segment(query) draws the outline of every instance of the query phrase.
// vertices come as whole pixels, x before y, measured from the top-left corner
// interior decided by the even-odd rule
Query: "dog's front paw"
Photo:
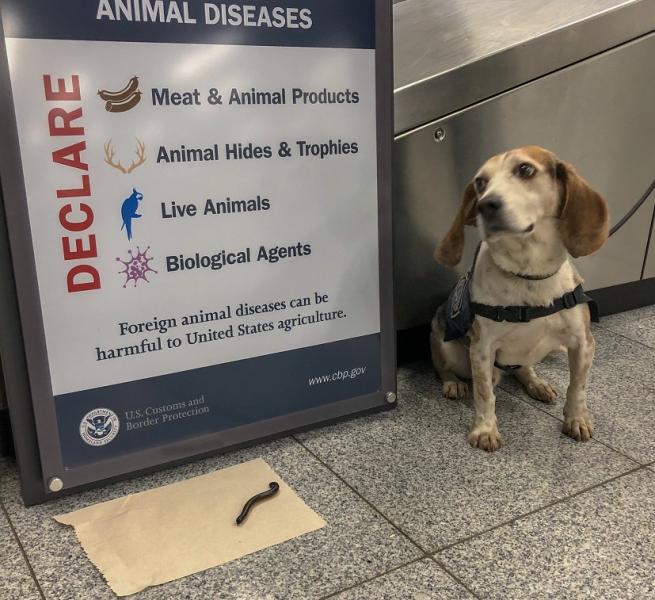
[[[562,430],[566,435],[578,441],[587,442],[593,435],[593,423],[589,414],[582,414],[584,415],[569,416],[565,416],[565,418]]]
[[[442,389],[444,397],[451,399],[456,399],[465,398],[468,393],[468,388],[467,384],[461,381],[457,380],[455,381],[444,381]]]
[[[469,434],[468,439],[470,445],[484,450],[489,452],[493,452],[499,449],[502,445],[502,439],[496,425],[491,426],[485,425],[478,425],[473,428]]]

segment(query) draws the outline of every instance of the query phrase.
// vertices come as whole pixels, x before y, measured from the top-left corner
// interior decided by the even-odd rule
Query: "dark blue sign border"
[[[212,433],[70,468],[64,467],[57,416],[51,383],[18,137],[5,44],[0,43],[0,128],[4,133],[4,143],[0,145],[0,277],[5,284],[0,287],[0,312],[3,316],[3,334],[0,338],[0,351],[24,502],[29,506],[88,488],[276,437],[359,414],[392,408],[395,402],[396,376],[395,331],[394,327],[391,186],[391,146],[393,138],[392,0],[375,0],[375,48],[378,173],[377,177],[379,238],[381,331],[378,342],[379,390],[345,398],[340,392],[335,393],[332,403],[319,401],[302,410]],[[68,0],[64,2],[46,2],[42,0],[0,0],[0,37],[5,37],[3,21],[9,7],[19,7],[23,4],[51,8],[87,4],[87,0]],[[352,13],[337,14],[333,15],[344,24],[343,39],[355,39],[348,21]],[[19,30],[10,22],[11,35],[26,34],[34,24]],[[360,47],[336,41],[340,34],[335,28],[330,37],[337,46]],[[341,4],[324,0],[329,13]],[[13,14],[30,20],[29,11]],[[66,39],[63,34],[52,39]],[[351,0],[356,6],[361,0]]]
[[[126,0],[132,9],[130,22],[123,13],[116,11],[114,0],[108,0],[111,10],[98,16],[99,0],[3,0],[2,5],[2,16],[6,38],[22,38],[201,44],[221,44],[300,47],[375,48],[375,0],[306,0],[302,1],[250,0],[226,1],[191,0],[172,2],[180,10],[173,13],[194,22],[158,22],[161,15],[166,20],[171,0]],[[205,14],[205,4],[234,6],[232,17],[228,11],[224,16],[234,24],[224,23],[222,12],[211,11],[209,21],[219,20],[216,24],[209,24]],[[163,10],[154,12],[157,21],[143,21],[151,12],[142,10],[144,1]],[[248,21],[259,25],[243,26],[244,10],[248,10]],[[269,19],[261,16],[260,7],[264,8]],[[134,1],[140,7],[138,15],[134,8]],[[254,7],[254,11],[243,7]],[[275,26],[283,22],[285,26]]]
[[[71,468],[140,451],[287,415],[354,397],[375,393],[381,389],[380,336],[376,334],[305,348],[140,380],[56,396],[55,401],[64,467]],[[86,443],[78,432],[86,414],[102,406],[116,412],[118,433],[109,443],[96,446]]]

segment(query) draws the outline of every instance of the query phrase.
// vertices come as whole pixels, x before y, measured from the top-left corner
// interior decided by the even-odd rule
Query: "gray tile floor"
[[[71,529],[55,523],[51,516],[100,501],[162,485],[258,457],[264,458],[328,524],[326,528],[214,569],[137,594],[138,599],[199,598],[259,600],[334,598],[340,600],[518,599],[535,598],[655,599],[655,306],[607,318],[595,331],[598,349],[589,389],[590,405],[597,424],[593,442],[577,444],[560,434],[562,399],[550,407],[531,400],[509,379],[498,392],[498,413],[505,446],[493,456],[468,447],[465,437],[471,414],[471,401],[446,401],[427,362],[403,367],[399,373],[399,404],[396,410],[355,420],[62,499],[46,505],[25,509],[18,497],[18,481],[13,463],[0,460],[0,599],[110,599],[115,597],[85,557]],[[568,378],[565,361],[554,356],[538,369],[563,392]]]

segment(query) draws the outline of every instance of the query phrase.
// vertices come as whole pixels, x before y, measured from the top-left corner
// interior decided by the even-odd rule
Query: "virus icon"
[[[124,270],[119,272],[119,274],[125,274],[126,278],[125,282],[123,286],[125,288],[129,281],[134,281],[134,287],[136,287],[139,280],[143,280],[148,283],[147,272],[158,273],[148,265],[154,259],[146,256],[150,248],[149,246],[142,254],[138,246],[137,248],[137,256],[133,255],[132,250],[128,250],[130,257],[126,262],[120,258],[116,258],[117,261],[122,263],[125,268]]]

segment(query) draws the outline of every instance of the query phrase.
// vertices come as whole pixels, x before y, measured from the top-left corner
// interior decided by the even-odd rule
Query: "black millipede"
[[[236,519],[236,524],[239,525],[244,521],[254,504],[264,499],[274,496],[279,490],[279,485],[276,481],[269,483],[269,489],[252,497],[247,501],[238,517]]]

